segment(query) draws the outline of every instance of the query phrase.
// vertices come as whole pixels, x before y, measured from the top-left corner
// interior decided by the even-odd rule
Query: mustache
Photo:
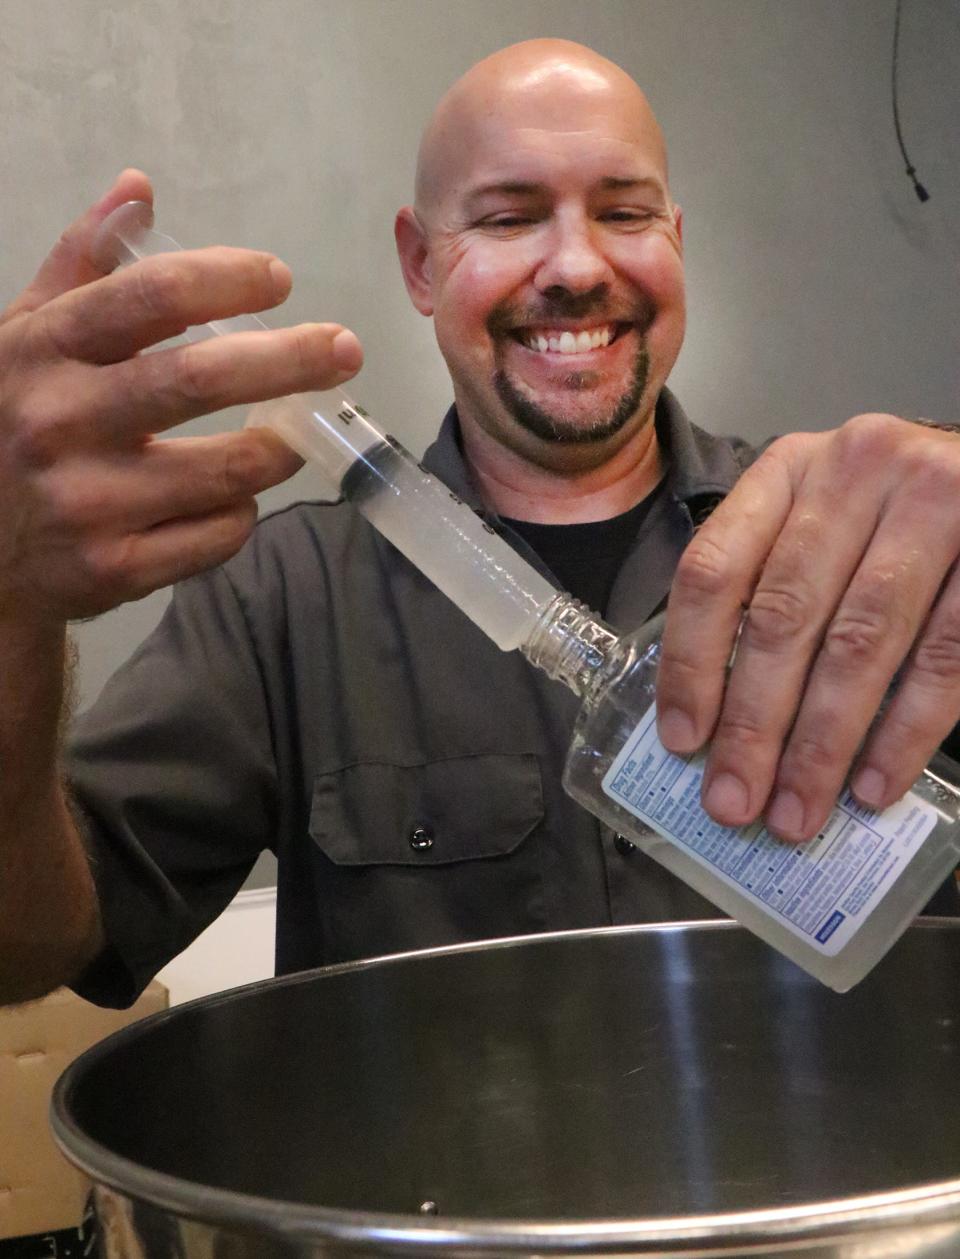
[[[555,320],[581,320],[587,318],[596,318],[598,322],[634,324],[644,333],[653,321],[655,309],[651,299],[642,296],[633,304],[612,303],[605,286],[583,293],[572,293],[565,290],[548,291],[538,303],[500,302],[490,313],[486,322],[487,330],[493,335],[508,333],[520,327],[547,326]]]

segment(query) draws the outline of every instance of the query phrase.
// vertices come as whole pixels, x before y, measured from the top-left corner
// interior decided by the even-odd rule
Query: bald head
[[[476,63],[444,94],[425,130],[418,155],[415,207],[422,222],[427,224],[445,195],[462,176],[465,162],[495,131],[563,127],[571,131],[587,128],[596,112],[615,110],[625,139],[640,146],[666,187],[667,165],[664,138],[648,101],[633,79],[615,64],[582,44],[560,39],[534,39],[509,46]]]

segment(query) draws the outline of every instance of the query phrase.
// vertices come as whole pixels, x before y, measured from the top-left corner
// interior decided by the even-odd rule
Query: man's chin
[[[588,396],[591,390],[581,390],[566,403],[542,397],[533,398],[519,389],[502,370],[497,372],[494,383],[499,398],[503,406],[521,428],[541,441],[560,446],[599,446],[616,437],[631,421],[640,407],[647,378],[646,357],[638,366],[630,385],[619,397],[593,400]]]
[[[594,416],[584,417],[562,416],[546,412],[538,408],[532,411],[526,408],[514,408],[511,412],[512,418],[526,431],[539,439],[558,446],[597,446],[613,438],[625,427],[631,417],[627,416],[621,420],[617,417],[598,418]]]

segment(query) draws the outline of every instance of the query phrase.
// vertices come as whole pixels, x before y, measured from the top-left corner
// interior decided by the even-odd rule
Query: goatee
[[[517,423],[540,439],[555,443],[596,443],[604,441],[619,432],[637,411],[646,387],[649,371],[649,355],[645,346],[641,344],[634,362],[629,384],[612,409],[589,420],[572,421],[546,410],[517,389],[501,366],[497,368],[494,378],[495,389],[501,402]],[[578,382],[576,373],[572,373],[568,383],[572,389],[583,388],[586,382]]]

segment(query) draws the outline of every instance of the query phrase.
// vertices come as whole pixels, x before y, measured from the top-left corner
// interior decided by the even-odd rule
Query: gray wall
[[[955,0],[904,0],[901,59],[901,108],[908,146],[933,199],[921,206],[901,170],[888,100],[894,0],[271,0],[3,0],[0,28],[0,300],[17,292],[63,224],[102,190],[122,165],[140,165],[155,178],[159,226],[187,245],[220,242],[270,247],[292,265],[296,281],[286,318],[334,318],[354,328],[364,341],[368,364],[353,391],[408,447],[421,452],[450,398],[429,325],[409,308],[393,255],[391,216],[408,197],[419,130],[441,91],[478,57],[516,39],[549,34],[581,39],[624,65],[644,85],[664,123],[671,149],[673,191],[684,207],[690,304],[689,338],[671,381],[693,417],[709,429],[758,437],[801,428],[824,428],[866,408],[960,418],[960,4]],[[79,628],[84,701],[154,622],[166,598],[162,593]],[[265,500],[269,506],[316,490],[305,472]],[[193,426],[203,431],[243,418],[229,413]]]

